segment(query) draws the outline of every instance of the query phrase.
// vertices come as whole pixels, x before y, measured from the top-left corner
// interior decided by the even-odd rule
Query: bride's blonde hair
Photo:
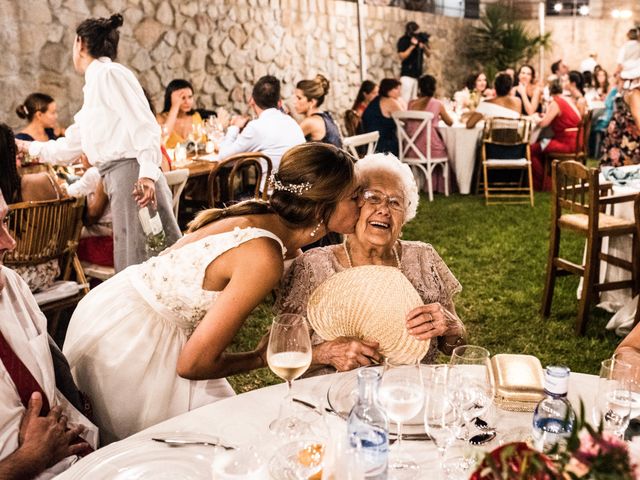
[[[326,225],[338,202],[348,194],[355,183],[354,160],[352,156],[332,145],[321,143],[311,142],[296,146],[288,150],[282,157],[278,171],[274,175],[275,180],[283,186],[309,184],[309,188],[297,194],[293,189],[275,189],[268,202],[257,200],[250,200],[222,209],[210,209],[200,212],[189,225],[188,231],[192,232],[222,218],[247,215],[275,213],[292,226],[305,227],[313,226],[322,220]]]

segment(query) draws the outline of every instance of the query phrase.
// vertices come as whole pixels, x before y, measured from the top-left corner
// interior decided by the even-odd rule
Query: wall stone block
[[[164,32],[164,26],[151,18],[146,18],[135,28],[134,33],[135,38],[142,48],[150,49],[156,44],[160,37]]]
[[[155,18],[159,22],[170,27],[173,23],[174,19],[174,14],[173,9],[168,1],[162,1],[158,7]]]

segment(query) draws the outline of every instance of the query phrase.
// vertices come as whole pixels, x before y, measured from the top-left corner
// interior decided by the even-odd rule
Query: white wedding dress
[[[285,254],[286,250],[280,239],[267,230],[250,227],[209,236],[128,268],[92,290],[78,305],[70,321],[63,349],[79,388],[90,396],[103,443],[108,443],[121,439],[161,421],[234,394],[226,379],[194,381],[179,377],[176,372],[177,360],[184,345],[220,292],[202,290],[206,267],[219,255],[249,240],[260,237],[270,237],[277,241]]]

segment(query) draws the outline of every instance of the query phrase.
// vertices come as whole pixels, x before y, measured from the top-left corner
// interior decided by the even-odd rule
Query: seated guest
[[[8,209],[0,191],[0,478],[8,480],[22,480],[36,478],[51,478],[69,468],[80,455],[88,453],[97,446],[97,428],[77,410],[57,389],[51,352],[48,339],[46,319],[26,285],[14,272],[1,265],[4,253],[13,249],[15,242],[7,230],[5,220]]]
[[[587,103],[584,97],[585,92],[584,89],[584,79],[581,73],[577,71],[570,71],[563,86],[563,92],[567,92],[580,113],[581,116],[584,116],[587,110]]]
[[[398,142],[395,123],[392,117],[392,113],[398,111],[407,110],[401,97],[401,81],[391,78],[385,78],[380,82],[379,91],[379,96],[372,100],[364,111],[362,118],[362,125],[364,133],[378,131],[380,135],[376,149],[376,152],[388,152],[398,155]]]
[[[0,124],[0,188],[4,193],[7,202],[11,204],[26,201],[38,201],[58,199],[62,197],[63,193],[55,178],[47,172],[43,172],[21,175],[18,169],[16,159],[17,149],[13,132],[6,124]]]
[[[219,151],[220,161],[241,152],[260,152],[269,157],[272,163],[274,172],[278,171],[281,157],[290,148],[305,142],[305,138],[301,128],[293,118],[278,109],[281,103],[280,92],[280,82],[277,78],[268,75],[260,78],[254,85],[249,103],[257,118],[249,122],[247,118],[241,117],[235,117],[228,128],[224,139],[221,143]],[[266,179],[266,170],[263,176],[262,188],[264,188]]]
[[[474,111],[480,103],[487,97],[493,97],[493,92],[487,89],[487,76],[482,72],[469,75],[465,82],[465,87],[461,90],[454,93],[454,99],[457,109],[463,111]]]
[[[431,158],[442,158],[447,156],[446,147],[436,128],[440,120],[444,121],[447,125],[451,126],[453,122],[446,110],[443,103],[434,97],[436,89],[436,78],[430,75],[424,75],[418,81],[418,88],[420,97],[414,100],[409,103],[409,110],[426,111],[433,114],[430,135]],[[427,133],[424,129],[416,140],[416,145],[422,152],[426,152],[426,137]],[[412,135],[419,123],[418,121],[411,121],[406,127],[408,135]]]
[[[514,95],[521,100],[522,104],[521,114],[526,115],[532,115],[536,113],[542,113],[542,104],[541,99],[542,95],[542,91],[536,82],[535,69],[530,65],[525,64],[520,67],[517,76],[517,82],[514,88]]]
[[[276,306],[280,312],[307,315],[308,300],[313,291],[329,278],[350,268],[365,265],[383,265],[398,267],[420,295],[423,305],[406,314],[406,327],[410,335],[420,340],[433,340],[423,362],[434,363],[439,350],[449,355],[454,347],[464,344],[465,329],[455,314],[454,296],[461,291],[461,286],[432,246],[418,241],[399,240],[402,227],[416,215],[419,197],[416,184],[410,168],[391,155],[375,154],[358,161],[356,167],[361,193],[359,197],[360,215],[354,234],[349,234],[343,244],[310,250],[294,260],[279,289]],[[350,370],[380,360],[377,342],[341,337],[327,342],[314,333],[311,374]],[[453,316],[445,314],[447,309]]]
[[[57,119],[57,110],[55,101],[51,96],[41,93],[31,93],[22,104],[16,108],[16,113],[20,119],[26,119],[29,123],[15,137],[20,140],[31,141],[35,140],[40,141],[44,141],[53,140],[57,138],[55,131]]]
[[[610,89],[610,86],[608,74],[606,70],[599,66],[597,66],[594,75],[594,87],[596,91],[599,100],[604,101]]]
[[[551,187],[551,179],[549,175],[544,179],[544,163],[543,155],[553,153],[569,153],[574,152],[576,148],[577,136],[582,115],[572,96],[568,97],[563,96],[563,85],[559,79],[550,83],[549,89],[552,99],[543,118],[537,125],[541,128],[550,126],[553,133],[552,139],[544,139],[531,145],[531,152],[532,170],[535,190],[549,191]],[[568,80],[565,80],[565,87]]]
[[[84,218],[85,225],[82,230],[77,253],[80,260],[103,266],[114,267],[112,217],[107,194],[105,192],[103,183],[97,168],[90,165],[83,154],[82,160],[86,170],[80,179],[67,187],[67,193],[71,196],[86,196],[86,212]]]
[[[361,85],[351,110],[355,111],[360,117],[361,117],[369,103],[379,94],[379,89],[377,84],[369,80],[365,80]]]
[[[339,129],[329,112],[323,111],[319,108],[322,104],[329,90],[329,81],[323,76],[318,74],[315,79],[309,80],[301,80],[296,86],[295,95],[296,99],[295,108],[297,113],[306,116],[301,122],[300,126],[307,141],[311,141],[331,144],[342,149],[342,142]]]
[[[621,74],[622,79],[626,80],[622,94],[616,101],[616,108],[603,141],[603,152],[600,164],[614,167],[626,165],[640,164],[640,59],[636,67],[623,70]]]
[[[466,128],[474,128],[479,121],[486,117],[496,117],[519,118],[522,110],[522,102],[519,98],[510,95],[512,87],[512,78],[506,73],[499,73],[494,80],[494,86],[497,97],[482,102],[478,107],[469,117],[466,124]]]
[[[161,113],[157,115],[158,122],[162,126],[163,136],[166,139],[164,143],[167,148],[175,148],[176,144],[186,142],[192,130],[194,125],[199,125],[203,123],[201,116],[194,109],[194,92],[191,83],[183,79],[174,79],[167,86],[165,92],[163,109]]]

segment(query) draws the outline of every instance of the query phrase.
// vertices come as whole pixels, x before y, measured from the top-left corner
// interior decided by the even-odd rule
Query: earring
[[[312,231],[310,234],[311,237],[315,237],[319,229],[323,223],[323,220],[321,220]]]

